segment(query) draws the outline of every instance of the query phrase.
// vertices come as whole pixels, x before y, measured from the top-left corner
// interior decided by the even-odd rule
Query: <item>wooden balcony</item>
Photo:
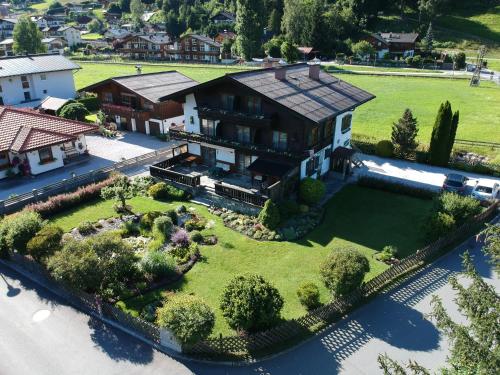
[[[210,120],[232,121],[242,125],[265,127],[270,126],[271,122],[271,118],[267,116],[263,115],[255,114],[250,114],[242,112],[226,110],[220,108],[202,107],[198,107],[198,112],[201,118],[212,119]]]

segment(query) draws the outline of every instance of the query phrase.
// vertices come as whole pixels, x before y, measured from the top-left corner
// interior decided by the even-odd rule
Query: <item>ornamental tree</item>
[[[449,161],[449,148],[450,136],[452,125],[452,116],[451,104],[447,101],[441,104],[438,112],[432,132],[429,151],[429,160],[430,164],[440,166],[446,166]]]
[[[418,123],[417,119],[413,117],[412,111],[407,108],[404,112],[402,117],[395,123],[393,123],[391,140],[396,152],[400,157],[405,158],[414,153],[418,145],[416,138],[418,134]]]
[[[223,292],[220,305],[223,315],[231,328],[241,331],[251,332],[265,329],[273,325],[280,317],[280,313],[284,303],[283,299],[277,289],[260,275],[250,274],[236,276],[226,287]]]
[[[84,121],[86,116],[90,114],[90,113],[85,106],[81,103],[68,103],[70,104],[66,104],[60,111],[58,116],[68,119],[80,121]]]
[[[13,29],[13,50],[15,54],[34,54],[46,52],[46,48],[42,41],[43,36],[41,32],[38,28],[35,22],[31,21],[30,16],[21,16]]]
[[[119,176],[114,184],[110,186],[106,187],[101,190],[101,198],[108,200],[114,200],[119,203],[115,206],[116,211],[121,212],[125,212],[130,210],[126,203],[126,199],[131,199],[134,195],[134,188],[130,182],[129,178],[126,176]]]
[[[273,201],[269,199],[265,203],[263,208],[259,214],[258,218],[259,222],[267,228],[273,230],[277,228],[281,221],[279,208],[277,206]]]

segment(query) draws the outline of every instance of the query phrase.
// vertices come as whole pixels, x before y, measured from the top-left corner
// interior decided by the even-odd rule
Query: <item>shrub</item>
[[[431,217],[426,224],[426,231],[427,235],[431,241],[435,241],[454,230],[456,226],[454,218],[450,215],[442,212],[438,212],[431,216]]]
[[[182,205],[181,205],[176,208],[176,212],[180,214],[188,212],[187,211],[187,210],[186,206]]]
[[[280,215],[282,220],[288,219],[300,213],[300,207],[299,205],[296,201],[292,200],[285,200],[283,201],[278,204]]]
[[[88,201],[99,198],[101,190],[105,187],[112,185],[116,181],[117,175],[113,175],[105,180],[78,188],[75,192],[57,195],[49,198],[45,201],[32,204],[27,206],[26,210],[37,212],[44,217],[49,217],[66,209],[74,207]]]
[[[204,239],[203,235],[198,231],[193,231],[190,236],[191,241],[195,242],[196,243],[203,243]]]
[[[298,288],[297,293],[300,303],[308,309],[313,309],[319,306],[320,302],[319,299],[320,295],[319,293],[319,289],[316,284],[312,283],[304,283]]]
[[[215,315],[211,309],[202,299],[189,295],[179,295],[167,300],[163,307],[157,308],[157,324],[161,327],[166,328],[172,332],[179,342],[185,345],[193,345],[199,341],[207,338],[212,332],[215,322]]]
[[[273,325],[280,317],[280,312],[284,304],[283,299],[276,288],[259,275],[240,275],[231,280],[224,290],[222,295],[220,307],[223,315],[226,319],[230,327],[237,330],[243,330],[249,332],[265,329]]]
[[[157,211],[150,211],[142,216],[140,220],[140,225],[141,229],[148,230],[152,229],[154,222],[155,219],[163,215],[161,212]]]
[[[189,198],[189,194],[185,191],[177,188],[171,185],[169,185],[163,182],[158,183],[153,185],[149,187],[148,192],[149,196],[156,200],[186,200]]]
[[[456,225],[460,225],[474,216],[480,213],[482,209],[479,201],[469,196],[462,196],[454,193],[446,192],[438,197],[436,211],[442,212],[452,216],[455,221]]]
[[[386,140],[382,140],[377,143],[376,148],[376,155],[380,156],[381,157],[385,157],[389,158],[393,156],[394,152],[394,147],[391,141]]]
[[[126,221],[121,224],[120,228],[122,237],[130,237],[137,236],[140,234],[139,225],[134,222],[130,221]]]
[[[379,261],[386,262],[396,257],[397,253],[397,248],[393,246],[389,245],[384,247],[382,251],[378,254],[377,253],[377,258]]]
[[[167,216],[160,216],[155,219],[153,225],[153,234],[155,238],[158,238],[169,239],[172,233],[173,229],[173,224],[171,218]]]
[[[3,224],[7,221],[5,220],[0,220],[0,259],[8,259],[10,258],[9,247],[7,243],[6,236],[8,230],[8,226]]]
[[[64,106],[60,111],[59,116],[68,119],[80,121],[84,121],[86,116],[90,114],[90,113],[82,103],[69,103]]]
[[[397,182],[382,178],[378,178],[369,176],[362,176],[358,178],[357,184],[360,186],[389,192],[398,194],[402,194],[424,199],[431,199],[436,196],[436,192],[428,189],[420,188],[407,184]]]
[[[82,221],[77,227],[78,232],[83,236],[86,236],[91,234],[95,232],[96,230],[92,222],[88,221]]]
[[[178,264],[184,264],[190,261],[192,257],[197,256],[200,254],[198,244],[194,242],[192,243],[191,243],[187,246],[177,246],[170,249],[169,253],[176,259]]]
[[[34,212],[25,210],[3,220],[4,229],[3,230],[5,237],[5,243],[11,250],[16,250],[21,254],[26,254],[27,250],[27,244],[43,226],[43,222],[39,214]]]
[[[43,259],[52,255],[53,253],[61,248],[61,242],[63,234],[63,230],[59,227],[50,225],[52,226],[46,226],[36,233],[36,235],[28,241],[27,246],[28,253],[36,260],[39,261]]]
[[[189,232],[193,231],[194,230],[198,230],[200,231],[206,228],[206,221],[203,219],[196,217],[186,221],[184,224],[184,228]]]
[[[320,272],[326,287],[330,290],[335,297],[341,297],[346,296],[357,288],[361,286],[366,273],[370,270],[369,262],[367,258],[356,250],[349,248],[341,248],[333,251],[321,265]]]
[[[82,104],[89,112],[95,112],[99,110],[100,108],[100,103],[98,97],[94,96],[89,96],[84,98],[78,99],[78,101],[77,102]]]
[[[149,188],[153,185],[155,181],[154,180],[151,176],[139,176],[141,177],[136,177],[131,181],[131,185],[135,195],[139,195],[143,196],[147,195],[148,191]]]
[[[187,231],[183,229],[178,229],[173,235],[171,239],[172,243],[177,246],[184,247],[188,247],[190,243],[189,235],[188,235]]]
[[[167,215],[171,219],[174,225],[178,225],[178,216],[177,212],[173,209],[171,209],[165,212],[166,217]]]
[[[114,208],[117,212],[125,212],[130,211],[130,207],[126,205],[126,200],[134,197],[135,193],[134,187],[127,176],[122,175],[116,178],[115,182],[111,185],[102,188],[101,193],[101,197],[106,200],[112,200],[116,201]]]
[[[173,257],[167,253],[162,251],[148,251],[143,257],[140,262],[140,269],[145,273],[151,276],[156,279],[164,277],[168,277],[174,275],[176,271],[176,263]]]
[[[326,190],[323,182],[319,180],[314,179],[307,177],[300,182],[299,193],[300,199],[307,204],[315,204],[319,202],[324,195]]]
[[[276,204],[269,199],[265,203],[263,208],[259,214],[258,218],[259,222],[267,228],[273,230],[277,228],[281,220],[280,216],[280,212]]]

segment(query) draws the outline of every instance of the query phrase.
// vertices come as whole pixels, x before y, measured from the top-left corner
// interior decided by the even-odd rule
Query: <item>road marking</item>
[[[32,321],[35,322],[40,322],[46,319],[50,316],[51,312],[49,310],[43,309],[35,312],[32,317]]]

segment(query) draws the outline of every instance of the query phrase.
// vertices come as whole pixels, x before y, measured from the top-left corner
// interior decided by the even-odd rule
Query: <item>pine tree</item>
[[[414,153],[418,145],[416,138],[418,134],[418,122],[416,118],[414,118],[410,109],[406,109],[402,117],[398,121],[397,123],[393,123],[391,139],[397,154],[404,159]]]
[[[236,44],[236,50],[245,60],[249,60],[260,52],[261,43],[261,39],[265,22],[264,7],[263,0],[237,0],[236,26],[235,28],[237,33]]]
[[[423,41],[423,44],[425,51],[430,52],[428,53],[432,52],[433,48],[434,38],[434,34],[432,26],[432,22],[430,22],[429,25],[428,29]]]
[[[454,144],[457,130],[459,121],[459,111],[456,111],[453,115],[451,125],[449,141],[448,148],[448,157],[450,156],[453,149]]]
[[[449,154],[448,150],[451,131],[452,115],[451,104],[447,101],[441,105],[436,118],[431,137],[429,153],[429,160],[430,164],[440,166],[446,166],[449,161]]]
[[[19,54],[25,54],[23,53],[32,54],[40,53],[46,51],[46,47],[42,43],[42,34],[38,28],[35,22],[31,21],[30,16],[22,16],[18,21],[13,31],[13,47],[14,53]]]

